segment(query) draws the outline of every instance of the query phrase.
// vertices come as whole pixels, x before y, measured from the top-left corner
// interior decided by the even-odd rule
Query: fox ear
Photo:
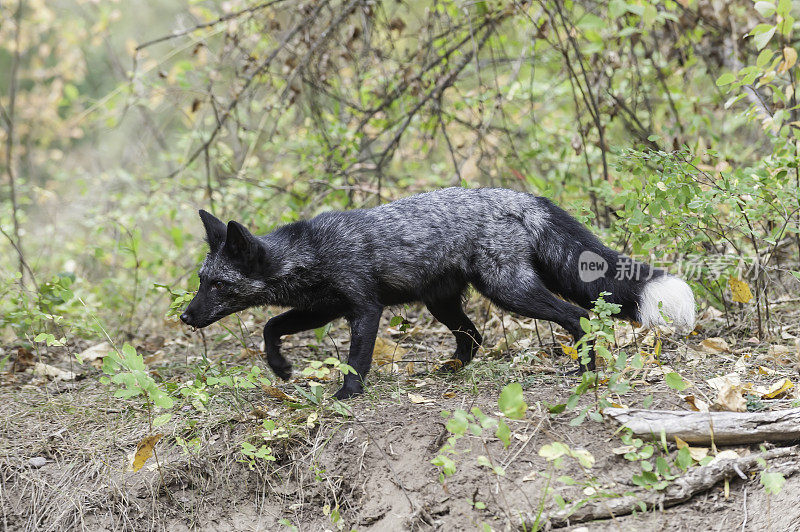
[[[243,225],[235,221],[230,221],[227,226],[227,233],[225,239],[225,251],[232,257],[246,260],[252,264],[264,257],[264,249],[262,245],[255,236],[250,233]]]
[[[206,239],[212,251],[217,251],[225,241],[226,235],[226,226],[223,222],[211,214],[204,210],[200,210],[199,214],[206,231]]]

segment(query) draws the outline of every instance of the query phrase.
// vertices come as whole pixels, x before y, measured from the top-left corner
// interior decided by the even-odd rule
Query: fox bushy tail
[[[695,328],[695,302],[693,292],[687,283],[663,270],[635,260],[607,247],[579,222],[553,203],[545,199],[545,208],[550,212],[546,222],[550,225],[547,231],[537,231],[534,258],[536,268],[541,273],[548,288],[585,308],[589,308],[602,292],[611,293],[605,300],[621,306],[620,317],[636,321],[648,327],[670,324],[680,331],[689,332]]]

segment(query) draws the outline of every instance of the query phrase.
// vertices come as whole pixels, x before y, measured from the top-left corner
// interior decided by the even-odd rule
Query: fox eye
[[[219,289],[223,287],[225,283],[221,281],[212,281],[210,284],[210,288],[213,289]]]

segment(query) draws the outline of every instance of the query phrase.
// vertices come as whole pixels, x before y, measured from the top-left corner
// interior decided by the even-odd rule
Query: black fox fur
[[[268,364],[279,377],[289,379],[292,365],[280,354],[281,336],[320,327],[341,316],[348,320],[352,336],[348,361],[358,374],[347,374],[336,398],[345,398],[362,392],[384,306],[423,301],[433,316],[452,331],[456,340],[455,357],[466,365],[482,343],[481,335],[462,309],[462,297],[469,284],[500,307],[525,316],[552,321],[563,327],[577,340],[584,334],[579,323],[601,291],[612,293],[606,300],[621,305],[621,316],[650,326],[664,323],[664,314],[681,330],[694,327],[694,299],[691,289],[680,279],[608,249],[581,224],[546,198],[504,189],[476,189],[448,188],[405,198],[376,208],[324,213],[312,219],[283,226],[259,238],[235,221],[224,223],[201,209],[210,251],[199,272],[200,288],[180,319],[189,325],[202,328],[232,313],[260,305],[280,305],[292,309],[269,320],[264,329],[265,351]]]

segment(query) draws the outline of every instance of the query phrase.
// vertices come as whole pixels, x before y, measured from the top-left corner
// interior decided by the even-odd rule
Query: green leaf
[[[171,419],[172,415],[171,413],[165,413],[154,418],[152,424],[154,428],[161,426],[167,423]]]
[[[510,445],[510,430],[507,424],[502,420],[500,420],[497,428],[495,434],[496,437],[501,440],[506,448]]]
[[[588,30],[601,31],[609,25],[601,18],[596,15],[586,12],[577,23],[578,27],[583,30]]]
[[[432,460],[432,464],[442,468],[443,473],[448,476],[454,474],[456,470],[456,465],[454,461],[448,457],[443,455],[439,455]]]
[[[498,405],[501,411],[508,417],[512,419],[523,419],[528,406],[524,400],[521,383],[511,383],[506,386],[502,390],[498,400]]]
[[[668,386],[673,389],[677,391],[681,391],[687,388],[689,385],[681,376],[681,375],[675,372],[665,374],[665,381]]]
[[[478,455],[477,460],[478,465],[484,466],[492,469],[492,465],[490,461],[487,456],[483,455]]]
[[[675,464],[681,469],[685,471],[692,465],[693,461],[690,453],[688,445],[679,450],[675,459]]]
[[[757,50],[762,50],[769,42],[773,36],[776,30],[776,26],[772,26],[767,30],[761,33],[754,35],[753,40]]]
[[[608,5],[608,10],[607,12],[610,19],[616,19],[625,14],[628,10],[627,4],[622,0],[611,0]]]
[[[779,26],[779,30],[781,34],[788,38],[790,37],[791,33],[795,20],[792,16],[787,14],[782,21]]]
[[[778,472],[774,472],[762,471],[760,480],[765,489],[768,494],[778,494],[781,490],[786,481],[783,475]]]
[[[657,17],[657,9],[655,5],[648,3],[645,7],[642,16],[642,21],[645,27],[650,27],[655,21]]]
[[[539,455],[549,461],[552,461],[562,456],[569,454],[569,448],[565,444],[558,442],[554,442],[552,443],[543,445],[540,449],[538,453]]]
[[[772,2],[763,1],[759,1],[755,3],[754,7],[764,18],[771,17],[776,11],[776,5]]]
[[[446,428],[450,433],[455,434],[460,436],[465,434],[466,430],[468,426],[468,421],[466,417],[466,412],[459,410],[454,413],[452,418],[446,423]]]
[[[771,49],[763,49],[756,59],[756,66],[762,68],[768,64],[772,57],[774,53]]]
[[[587,469],[592,468],[595,462],[595,458],[588,450],[582,449],[578,449],[571,452],[571,454],[583,467]]]

